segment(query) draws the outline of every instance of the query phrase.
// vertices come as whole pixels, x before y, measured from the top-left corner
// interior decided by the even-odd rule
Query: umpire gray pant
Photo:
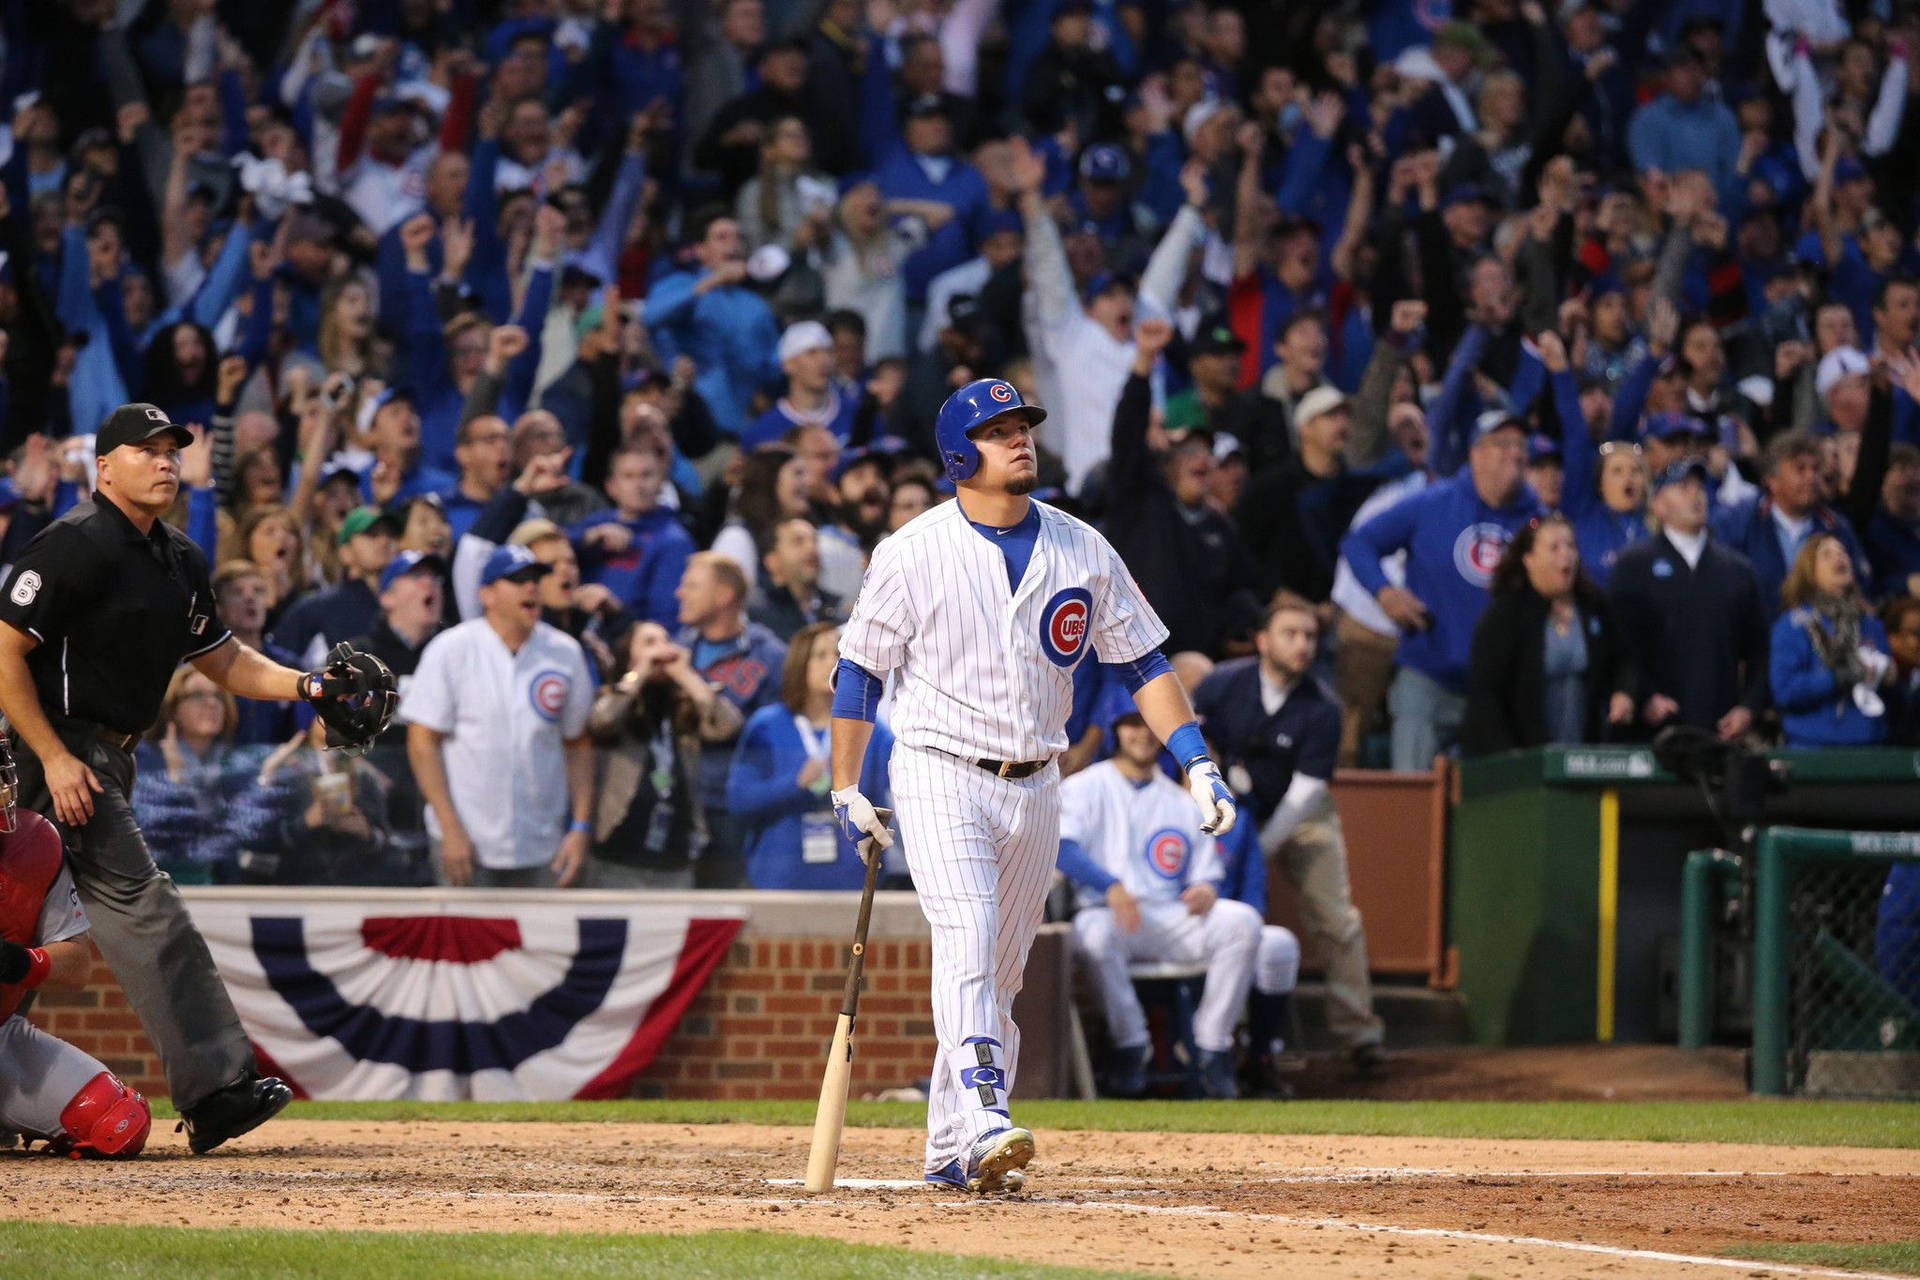
[[[158,1053],[175,1107],[185,1111],[256,1070],[253,1051],[210,955],[170,877],[156,866],[129,805],[135,769],[131,751],[102,741],[91,725],[55,724],[64,742],[94,773],[101,783],[89,821],[73,829],[56,820],[40,758],[16,737],[21,804],[52,820],[65,838],[69,868],[89,919],[92,935]]]

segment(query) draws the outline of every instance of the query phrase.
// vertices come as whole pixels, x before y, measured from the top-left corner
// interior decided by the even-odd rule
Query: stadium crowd
[[[1319,679],[1330,706],[1279,780],[1238,773],[1265,835],[1305,840],[1289,778],[1550,743],[1645,740],[1667,723],[1809,746],[1920,741],[1920,94],[1920,15],[1906,6],[1826,0],[1432,0],[1244,5],[1144,0],[467,0],[5,0],[0,275],[1,563],[87,492],[93,427],[123,401],[148,401],[193,427],[177,520],[208,554],[222,621],[281,662],[312,665],[340,640],[373,650],[402,678],[400,718],[367,757],[329,754],[302,708],[241,702],[183,667],[141,752],[136,807],[159,864],[183,882],[848,887],[861,868],[832,822],[824,760],[835,642],[875,543],[948,496],[930,428],[954,387],[993,374],[1047,408],[1042,497],[1104,528],[1173,634],[1166,648],[1211,721]],[[1116,681],[1083,661],[1066,770],[1115,752]],[[1350,1037],[1375,1044],[1361,945]],[[884,797],[886,734],[875,734],[865,794]]]

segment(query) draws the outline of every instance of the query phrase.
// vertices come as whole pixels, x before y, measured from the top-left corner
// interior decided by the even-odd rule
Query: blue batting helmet
[[[957,484],[970,478],[979,468],[980,454],[969,433],[1002,414],[1015,413],[1022,415],[1030,426],[1036,426],[1048,416],[1043,408],[1025,403],[1020,394],[1010,383],[998,378],[974,380],[953,392],[940,409],[935,424],[935,440],[947,478]]]

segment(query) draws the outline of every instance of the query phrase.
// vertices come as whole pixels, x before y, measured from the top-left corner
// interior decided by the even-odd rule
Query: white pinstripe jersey
[[[1188,885],[1221,879],[1224,872],[1214,838],[1201,832],[1199,812],[1184,788],[1156,769],[1147,784],[1136,786],[1108,759],[1067,778],[1061,785],[1061,838],[1076,841],[1096,864],[1119,879],[1140,902],[1176,901]],[[1086,891],[1078,890],[1084,904],[1095,899]]]
[[[881,677],[894,676],[891,724],[899,742],[971,759],[1038,760],[1066,750],[1065,722],[1072,705],[1072,670],[1093,651],[1102,662],[1131,662],[1163,644],[1169,634],[1108,542],[1084,522],[1036,501],[1040,525],[1031,559],[1017,591],[1010,591],[1004,554],[970,525],[957,500],[924,512],[877,546],[841,643],[840,655]]]

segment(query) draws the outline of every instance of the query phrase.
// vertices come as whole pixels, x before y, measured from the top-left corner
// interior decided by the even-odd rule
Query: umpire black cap
[[[170,434],[183,449],[193,443],[193,434],[184,426],[172,423],[163,409],[148,403],[131,403],[122,406],[108,415],[96,434],[95,441],[96,456],[104,456],[122,445],[136,444],[163,433]]]

